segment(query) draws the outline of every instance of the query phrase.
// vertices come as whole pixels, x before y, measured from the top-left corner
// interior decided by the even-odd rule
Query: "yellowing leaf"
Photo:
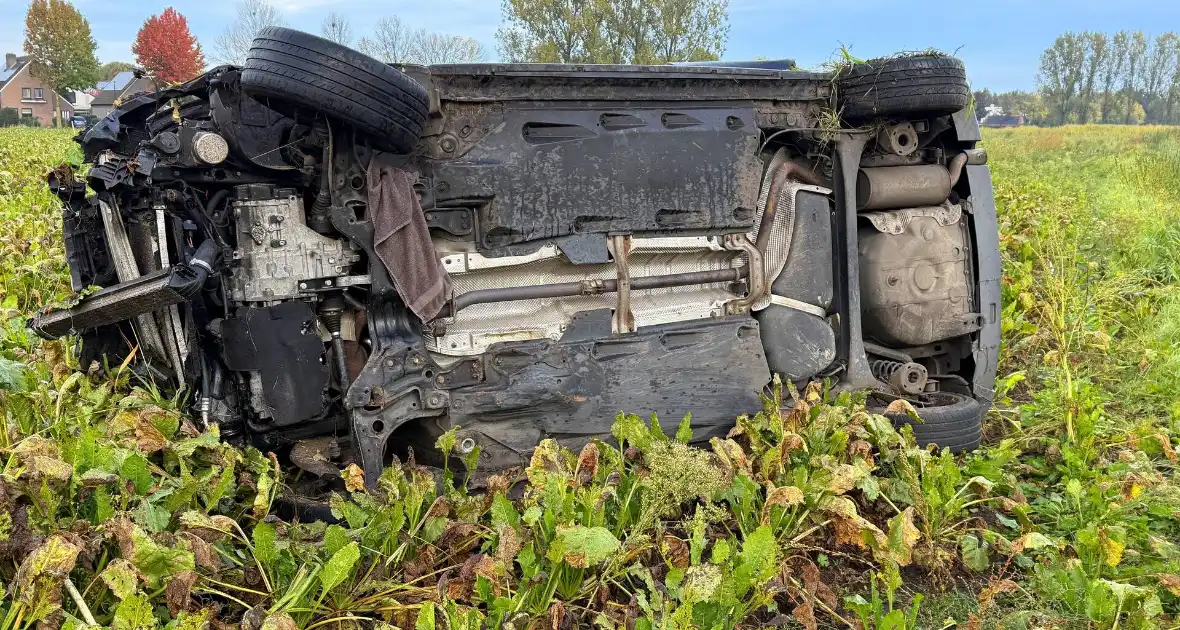
[[[1032,550],[1047,547],[1055,546],[1055,542],[1039,532],[1031,532],[1021,536],[1014,541],[1011,546],[1011,554],[1014,555],[1022,552],[1026,550]]]
[[[1099,543],[1102,550],[1104,560],[1107,565],[1113,567],[1118,565],[1122,558],[1123,552],[1126,546],[1124,542],[1116,540],[1110,537],[1105,530],[1099,535]]]
[[[553,561],[564,561],[574,567],[585,568],[607,559],[619,548],[620,543],[610,531],[603,527],[587,527],[578,525],[558,530],[556,538],[550,549],[549,558]]]
[[[138,587],[138,575],[136,569],[127,559],[117,558],[110,562],[99,576],[118,600],[123,600],[135,594]]]
[[[772,507],[777,506],[788,508],[793,506],[802,504],[804,501],[804,495],[802,490],[794,486],[784,486],[782,487],[773,488],[768,492],[763,508],[761,520],[761,524],[769,524],[770,520]]]
[[[904,399],[899,398],[892,401],[885,409],[884,414],[889,415],[905,415],[915,420],[919,419],[917,412],[910,402]]]
[[[1172,574],[1158,574],[1156,577],[1160,584],[1175,596],[1180,597],[1180,576]]]
[[[362,492],[365,488],[365,473],[363,469],[355,463],[351,463],[342,471],[341,475],[344,481],[346,489],[350,492]]]
[[[911,505],[901,513],[889,520],[888,525],[888,547],[891,554],[899,566],[906,566],[911,563],[914,545],[920,540],[921,534],[914,524],[914,509]]]
[[[44,620],[61,609],[61,585],[75,565],[80,548],[61,535],[53,535],[24,559],[16,573],[13,583],[16,594],[15,599],[26,606],[28,611],[26,618],[28,622]]]

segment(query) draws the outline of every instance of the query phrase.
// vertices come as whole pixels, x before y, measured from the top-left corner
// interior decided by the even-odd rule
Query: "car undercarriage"
[[[655,414],[672,431],[688,413],[696,441],[727,433],[740,413],[754,411],[775,375],[798,384],[822,379],[841,389],[871,390],[870,406],[905,397],[925,422],[913,425],[919,440],[963,450],[978,445],[981,419],[991,401],[999,334],[999,258],[991,184],[974,117],[946,78],[963,68],[950,58],[888,60],[838,76],[772,67],[485,64],[393,68],[311,35],[279,28],[264,30],[243,67],[222,66],[184,84],[134,96],[79,136],[89,171],[55,170],[49,184],[64,202],[63,231],[74,290],[98,287],[67,308],[46,308],[30,325],[45,337],[80,336],[82,359],[117,365],[135,351],[134,370],[161,385],[189,389],[193,415],[222,434],[289,457],[327,488],[350,462],[361,466],[370,485],[395,456],[431,463],[436,437],[455,428],[459,455],[478,450],[481,473],[521,466],[544,437],[576,447],[592,438],[608,439],[617,413]],[[835,110],[844,124],[824,124]]]

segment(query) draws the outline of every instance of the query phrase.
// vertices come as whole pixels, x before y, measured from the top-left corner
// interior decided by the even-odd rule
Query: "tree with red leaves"
[[[204,56],[200,46],[189,30],[186,18],[169,6],[159,15],[154,15],[146,20],[138,33],[132,49],[140,66],[152,73],[159,79],[172,83],[182,82],[192,78],[201,72],[205,64]]]

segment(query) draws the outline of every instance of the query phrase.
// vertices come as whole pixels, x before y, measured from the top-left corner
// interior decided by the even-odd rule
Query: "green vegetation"
[[[831,397],[818,383],[801,392],[779,392],[707,451],[687,448],[688,423],[670,437],[636,415],[616,419],[617,446],[595,442],[576,454],[545,441],[525,472],[489,478],[486,493],[467,493],[451,470],[438,479],[412,462],[385,471],[376,491],[355,490],[331,501],[340,524],[284,522],[272,513],[284,489],[284,470],[266,453],[221,444],[216,433],[202,433],[149,383],[135,382],[123,366],[79,366],[69,341],[43,342],[25,331],[25,317],[43,303],[69,297],[56,202],[43,183],[44,172],[77,154],[66,130],[0,129],[0,469],[0,630],[59,625],[123,628],[503,628],[580,627],[664,629],[756,627],[839,628],[1175,628],[1180,622],[1180,494],[1175,450],[1180,429],[1180,208],[1174,201],[1180,179],[1180,133],[1159,128],[1071,127],[994,132],[987,137],[1000,205],[1005,282],[1003,379],[984,450],[961,457],[924,451],[852,396]],[[437,446],[451,452],[456,438],[448,433]]]
[[[1120,31],[1111,35],[1094,31],[1062,33],[1042,54],[1037,78],[1037,90],[994,93],[986,89],[975,93],[977,116],[984,117],[989,106],[1000,106],[1005,113],[1024,116],[1026,124],[1053,125],[1097,123],[1123,125],[1180,125],[1180,39],[1175,32],[1165,32],[1154,35],[1140,31]]]

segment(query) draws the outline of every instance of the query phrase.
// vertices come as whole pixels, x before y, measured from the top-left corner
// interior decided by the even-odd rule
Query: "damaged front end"
[[[972,120],[948,111],[891,112],[875,124],[833,132],[818,128],[822,112],[835,98],[831,76],[792,70],[680,66],[473,65],[391,68],[362,58],[355,67],[306,65],[307,84],[269,81],[267,41],[289,39],[332,56],[338,45],[287,29],[270,29],[244,68],[223,65],[185,84],[132,98],[78,137],[90,166],[85,183],[57,175],[50,182],[64,203],[64,234],[74,289],[102,287],[67,309],[43,311],[31,324],[42,336],[80,335],[83,360],[121,361],[136,351],[135,369],[160,384],[194,391],[192,412],[226,436],[288,456],[324,489],[332,488],[345,464],[357,463],[372,484],[388,461],[411,454],[430,464],[436,437],[457,427],[457,453],[479,452],[482,473],[523,465],[540,439],[555,438],[574,448],[592,438],[607,438],[620,411],[654,414],[672,430],[688,413],[698,441],[726,433],[739,413],[754,410],[773,373],[798,383],[827,378],[841,387],[876,390],[881,400],[905,396],[935,416],[949,395],[978,419],[990,398],[998,339],[998,261],[990,183]],[[309,105],[317,84],[337,81],[339,102]],[[358,83],[357,72],[382,79]]]

